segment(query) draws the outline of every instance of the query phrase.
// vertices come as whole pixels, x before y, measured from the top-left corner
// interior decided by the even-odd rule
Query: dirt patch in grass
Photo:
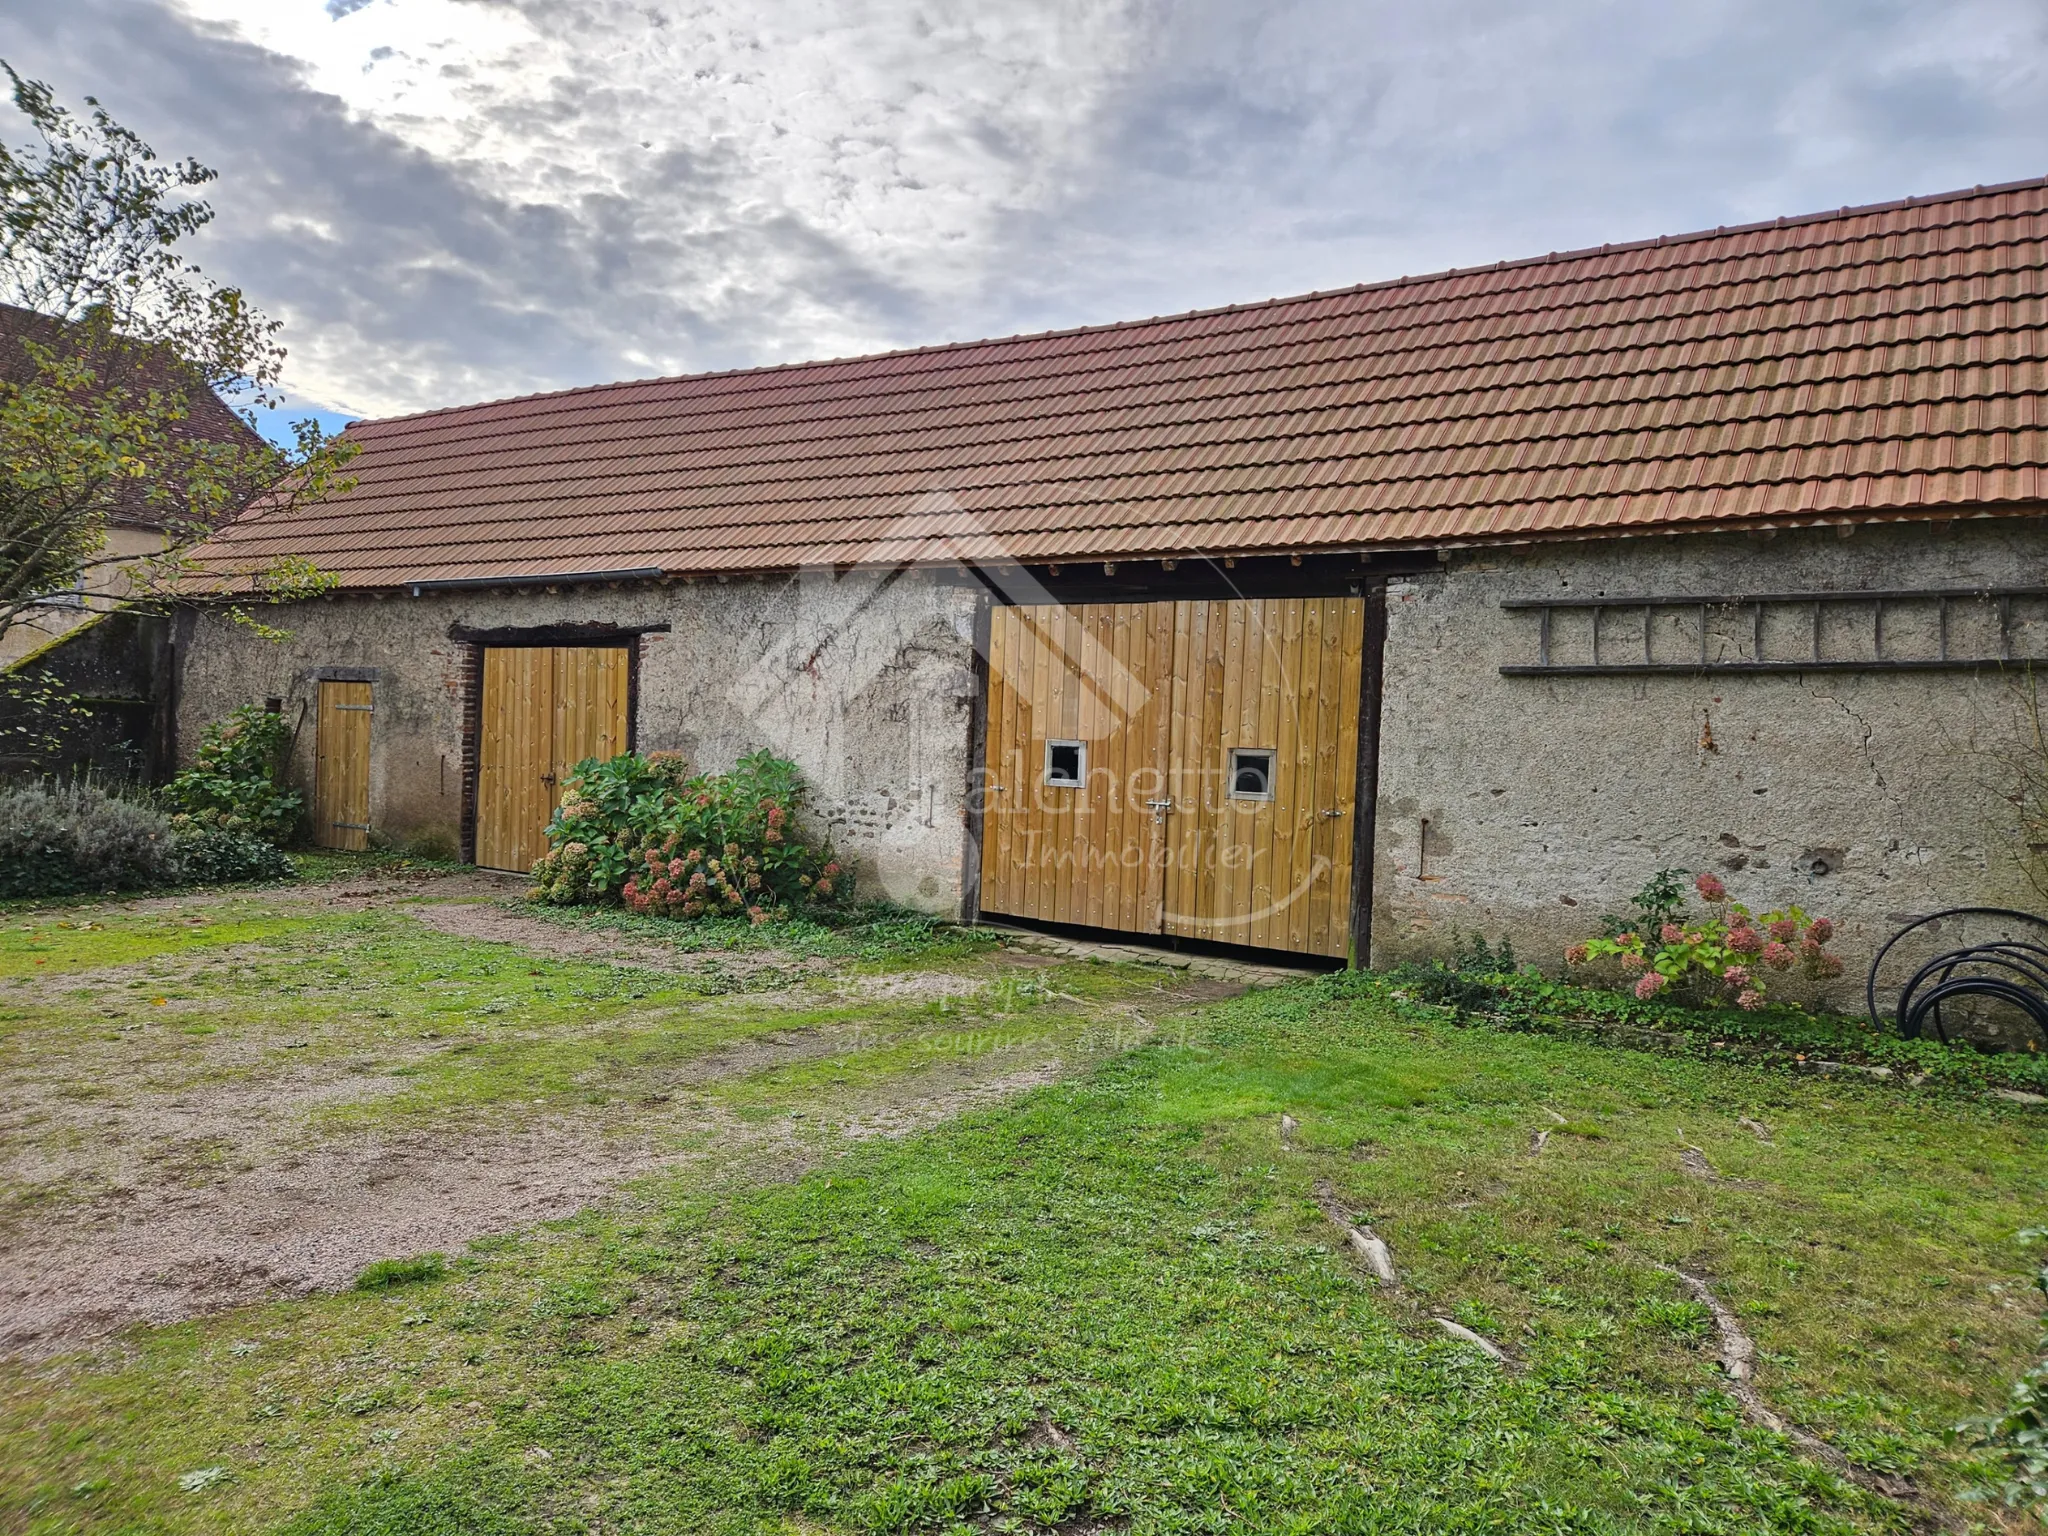
[[[1061,1073],[1061,1062],[1048,1061],[975,1083],[968,1074],[959,1074],[949,1091],[931,1092],[851,1116],[838,1124],[839,1133],[854,1141],[910,1136],[963,1113],[991,1106],[1057,1080]]]
[[[522,1127],[370,1131],[319,1143],[248,1145],[249,1120],[342,1093],[350,1084],[305,1082],[295,1095],[276,1082],[186,1095],[176,1104],[129,1106],[119,1169],[90,1148],[82,1158],[40,1157],[41,1167],[9,1169],[14,1178],[37,1172],[56,1199],[17,1205],[6,1227],[9,1262],[0,1290],[0,1353],[36,1358],[63,1351],[137,1322],[169,1323],[262,1299],[343,1288],[376,1259],[460,1248],[475,1238],[570,1216],[638,1176],[713,1159],[775,1151],[793,1173],[811,1161],[803,1138],[835,1131],[854,1140],[902,1136],[1054,1080],[1062,1065],[1054,1059],[1020,1070],[998,1057],[947,1058],[821,1109],[742,1121],[691,1090],[847,1048],[852,1030],[808,1028],[761,1036],[711,1051],[672,1076],[669,1093]]]
[[[633,1095],[567,1113],[502,1107],[465,1125],[374,1127],[318,1139],[305,1128],[308,1112],[401,1092],[408,1079],[389,1075],[392,1042],[384,1042],[377,1075],[353,1076],[348,1060],[317,1062],[278,1075],[191,1084],[160,1094],[130,1087],[72,1099],[53,1078],[10,1100],[6,1125],[16,1149],[2,1173],[15,1194],[0,1228],[10,1258],[0,1289],[0,1354],[37,1358],[69,1350],[136,1322],[169,1323],[272,1297],[344,1288],[367,1263],[419,1252],[457,1250],[474,1239],[569,1216],[647,1173],[772,1155],[778,1171],[791,1177],[840,1140],[902,1137],[1053,1081],[1086,1050],[933,1051],[864,1077],[857,1065],[875,1037],[854,1024],[791,1027],[719,1044],[632,1088]],[[853,1061],[854,1082],[802,1081],[766,1097],[741,1093],[753,1113],[735,1113],[719,1096],[729,1086],[745,1089],[780,1070],[814,1071]]]
[[[287,935],[150,953],[128,964],[97,964],[101,936],[69,929],[69,974],[21,976],[4,991],[19,1027],[0,1060],[0,1356],[49,1357],[136,1323],[171,1323],[260,1300],[344,1288],[367,1265],[565,1218],[645,1174],[743,1164],[783,1173],[850,1141],[904,1136],[1051,1081],[1067,1067],[1142,1038],[1155,1015],[1236,989],[1176,973],[1155,990],[1135,974],[993,949],[916,970],[914,956],[879,955],[883,968],[776,948],[686,950],[649,936],[555,921],[498,904],[513,886],[494,877],[402,871],[274,892],[123,904],[177,913],[176,925],[289,918]],[[643,994],[605,967],[653,972]],[[332,929],[306,930],[303,908],[336,914]],[[383,922],[360,914],[394,907],[419,924]],[[710,988],[653,979],[660,974],[712,978]],[[133,942],[115,921],[104,952]],[[448,939],[514,953],[453,950]]]
[[[607,1138],[571,1124],[552,1124],[514,1132],[456,1137],[427,1132],[370,1135],[298,1151],[192,1189],[161,1183],[114,1189],[66,1211],[62,1223],[27,1223],[11,1239],[7,1281],[0,1295],[0,1345],[30,1357],[56,1352],[138,1321],[164,1324],[265,1297],[339,1288],[375,1259],[459,1247],[479,1235],[570,1215],[624,1179],[658,1165],[663,1155],[650,1145]]]
[[[527,883],[518,877],[473,870],[458,871],[378,869],[340,878],[222,892],[196,891],[103,902],[105,911],[136,913],[203,909],[234,900],[256,900],[279,909],[311,907],[326,909],[341,905],[345,911],[402,900],[506,899],[519,895]],[[34,917],[42,909],[27,909],[20,915]]]
[[[774,949],[685,952],[656,940],[637,940],[607,931],[574,927],[515,912],[496,904],[454,901],[412,908],[412,915],[424,925],[451,936],[478,941],[509,944],[530,952],[557,958],[587,960],[672,973],[706,974],[714,973],[740,980],[765,974],[823,974],[835,968],[830,960],[800,957]]]

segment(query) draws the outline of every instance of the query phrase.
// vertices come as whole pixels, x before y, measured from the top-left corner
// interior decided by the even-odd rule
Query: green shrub
[[[289,858],[273,844],[252,835],[216,826],[195,825],[175,833],[175,856],[180,880],[188,883],[206,885],[256,881],[294,880],[297,875]]]
[[[286,842],[297,825],[303,802],[300,795],[283,784],[284,761],[294,732],[283,716],[249,705],[206,727],[193,766],[177,775],[163,791],[163,800],[176,814],[173,824],[180,831],[203,827],[244,834],[275,844]]]
[[[148,888],[177,881],[178,859],[172,828],[164,816],[148,805],[109,794],[89,784],[31,785],[0,792],[0,898],[41,897]]]
[[[643,758],[633,754],[579,765],[549,830],[550,852],[535,865],[532,898],[565,905],[619,902],[636,912],[680,918],[745,914],[758,923],[772,914],[842,906],[852,895],[852,879],[828,848],[806,840],[797,824],[805,793],[795,765],[764,750],[742,758],[731,773],[690,776],[680,759],[662,753]]]
[[[445,1277],[447,1270],[445,1258],[437,1252],[410,1257],[378,1260],[365,1267],[354,1280],[354,1288],[359,1291],[373,1291],[401,1285],[438,1280]]]

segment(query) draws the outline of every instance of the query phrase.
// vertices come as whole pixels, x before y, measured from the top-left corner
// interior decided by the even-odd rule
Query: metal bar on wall
[[[1709,673],[1898,672],[1982,670],[2039,660],[2048,662],[2048,656],[2022,657],[2016,651],[2014,603],[2048,601],[2048,587],[1981,588],[1769,593],[1750,596],[1679,594],[1627,598],[1608,595],[1576,601],[1549,597],[1503,600],[1501,609],[1537,613],[1536,662],[1503,664],[1498,671],[1509,676],[1685,675]],[[1656,659],[1651,626],[1658,609],[1693,608],[1700,625],[1698,659],[1680,663]],[[1977,654],[1957,654],[1952,647],[1950,609],[1955,602],[1996,603],[1998,632],[1996,649],[1981,641]],[[1828,612],[1845,604],[1869,614],[1868,653],[1854,660],[1826,656]],[[1619,607],[1641,609],[1644,625],[1641,660],[1615,661],[1601,646],[1601,622],[1607,610]],[[1714,660],[1708,634],[1712,608],[1748,609],[1751,649],[1748,656]],[[1773,607],[1804,609],[1806,636],[1803,656],[1772,658],[1766,654],[1766,610]],[[1901,655],[1900,633],[1894,622],[1899,604],[1933,604],[1936,618],[1934,655]],[[1585,612],[1591,625],[1584,660],[1564,660],[1558,655],[1555,615],[1560,610]]]

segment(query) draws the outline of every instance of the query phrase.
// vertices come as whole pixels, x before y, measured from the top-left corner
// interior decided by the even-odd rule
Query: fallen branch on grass
[[[1540,1155],[1546,1146],[1551,1134],[1548,1130],[1539,1130],[1532,1135],[1530,1147],[1530,1156]]]
[[[1729,1390],[1749,1422],[1787,1437],[1801,1452],[1847,1480],[1897,1500],[1920,1503],[1920,1495],[1910,1480],[1893,1478],[1855,1466],[1838,1448],[1782,1418],[1769,1404],[1754,1383],[1756,1347],[1731,1308],[1725,1305],[1702,1278],[1660,1262],[1653,1266],[1675,1277],[1693,1298],[1707,1307],[1713,1318],[1719,1342],[1718,1363],[1730,1382]]]
[[[1314,1188],[1316,1202],[1327,1218],[1343,1232],[1347,1247],[1361,1259],[1382,1284],[1390,1288],[1398,1288],[1399,1280],[1388,1245],[1368,1227],[1360,1227],[1338,1203],[1333,1188],[1325,1181],[1318,1181]]]
[[[1751,1132],[1760,1143],[1767,1146],[1773,1145],[1769,1128],[1759,1121],[1746,1117],[1740,1117],[1738,1123],[1742,1128]]]
[[[1477,1332],[1450,1319],[1439,1316],[1434,1319],[1447,1333],[1464,1342],[1471,1344],[1496,1361],[1505,1365],[1513,1364],[1503,1349]]]

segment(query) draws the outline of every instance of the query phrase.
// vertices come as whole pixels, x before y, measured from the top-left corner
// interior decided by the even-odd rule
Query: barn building
[[[307,556],[340,585],[278,618],[292,638],[272,643],[196,602],[175,634],[181,740],[234,705],[271,696],[302,723],[297,751],[321,843],[439,842],[495,869],[530,865],[564,773],[584,756],[668,748],[714,770],[763,745],[796,759],[866,891],[924,907],[1383,962],[1479,932],[1553,955],[1662,866],[1716,867],[1753,903],[1795,900],[1839,919],[1848,956],[1902,915],[1962,901],[2030,901],[2024,773],[2035,658],[2048,658],[2048,182],[2026,182],[1130,323],[845,360],[586,388],[356,425],[356,489],[325,504],[247,514],[202,554],[224,573]]]

